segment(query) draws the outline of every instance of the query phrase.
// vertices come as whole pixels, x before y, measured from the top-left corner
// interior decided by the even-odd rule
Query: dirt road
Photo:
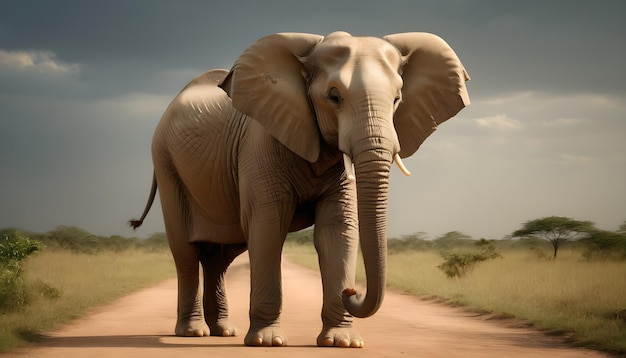
[[[140,291],[94,311],[88,316],[52,333],[35,348],[23,349],[0,358],[19,357],[57,358],[86,357],[90,358],[109,357],[123,358],[128,357],[251,357],[316,357],[503,357],[606,357],[600,353],[588,350],[568,347],[555,338],[547,337],[531,329],[505,327],[502,322],[485,320],[473,314],[457,309],[426,302],[407,296],[389,292],[380,311],[373,317],[357,321],[356,326],[365,340],[365,349],[318,348],[314,345],[321,326],[319,315],[321,304],[321,284],[317,272],[300,267],[286,260],[283,265],[284,294],[283,327],[288,336],[290,346],[282,348],[254,348],[242,346],[243,337],[248,327],[247,313],[249,290],[249,273],[245,259],[238,259],[230,269],[227,284],[232,319],[239,329],[239,336],[226,338],[217,337],[185,338],[172,336],[175,319],[176,295],[176,280],[169,280],[152,288]]]

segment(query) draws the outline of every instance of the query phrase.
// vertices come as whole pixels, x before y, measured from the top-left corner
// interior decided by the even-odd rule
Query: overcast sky
[[[424,144],[416,154],[404,162],[414,174],[405,178],[397,169],[393,170],[389,206],[389,233],[392,238],[424,231],[434,238],[455,229],[477,238],[499,239],[519,228],[523,222],[552,214],[595,222],[601,229],[614,230],[626,219],[626,7],[626,1],[586,1],[564,0],[499,1],[441,0],[437,1],[321,0],[312,1],[230,0],[216,6],[209,1],[112,0],[104,1],[6,1],[0,1],[0,226],[43,232],[61,225],[78,226],[99,235],[147,236],[164,230],[158,204],[135,234],[127,226],[127,219],[140,216],[150,189],[152,170],[150,151],[151,136],[164,109],[185,84],[199,73],[212,68],[230,68],[237,56],[256,39],[275,32],[308,32],[323,35],[341,29],[356,35],[383,36],[390,33],[424,31],[440,35],[455,49],[473,79],[468,84],[472,105],[444,124]]]

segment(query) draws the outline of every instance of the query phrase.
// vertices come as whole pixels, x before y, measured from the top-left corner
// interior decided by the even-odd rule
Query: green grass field
[[[554,333],[565,334],[573,343],[608,351],[626,353],[626,320],[616,312],[626,307],[626,263],[617,261],[590,262],[583,260],[578,252],[565,249],[556,261],[541,259],[532,251],[519,249],[502,252],[503,258],[477,264],[473,272],[462,278],[448,278],[436,266],[442,263],[442,257],[434,251],[408,251],[390,254],[388,258],[388,287],[428,299],[434,299],[450,304],[455,304],[505,317],[513,317],[531,323],[537,328]],[[294,261],[317,270],[317,257],[313,246],[287,244],[284,253]],[[362,262],[358,264],[357,280],[363,282]]]
[[[0,353],[35,340],[40,333],[56,328],[62,324],[87,313],[89,309],[112,301],[138,289],[152,285],[170,277],[175,277],[175,268],[168,249],[155,252],[147,252],[143,250],[133,250],[118,252],[104,252],[97,254],[79,254],[64,250],[45,250],[30,257],[25,264],[26,281],[41,286],[46,285],[56,291],[57,298],[46,297],[38,291],[31,304],[15,312],[0,314]]]

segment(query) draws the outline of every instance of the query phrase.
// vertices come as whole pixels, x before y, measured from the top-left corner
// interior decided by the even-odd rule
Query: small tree
[[[444,260],[443,264],[436,266],[445,273],[447,277],[451,278],[464,276],[472,271],[477,263],[494,259],[502,256],[496,250],[492,243],[484,239],[482,239],[474,243],[474,245],[478,250],[478,251],[459,253],[443,253],[442,257]]]
[[[551,216],[529,221],[523,224],[522,228],[512,233],[512,237],[522,237],[535,236],[546,240],[550,242],[553,248],[553,259],[556,259],[559,247],[565,242],[591,232],[597,231],[594,225],[591,221],[578,221],[567,217]]]

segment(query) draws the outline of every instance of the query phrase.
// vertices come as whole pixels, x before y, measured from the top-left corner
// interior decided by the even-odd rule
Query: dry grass
[[[626,307],[626,264],[622,262],[585,262],[577,252],[564,252],[556,261],[539,259],[529,251],[503,252],[504,258],[478,264],[472,274],[460,279],[449,279],[436,267],[443,261],[435,251],[408,251],[389,255],[388,280],[389,287],[423,297],[436,297],[449,302],[530,321],[539,328],[559,332],[571,332],[573,341],[587,346],[617,352],[626,352],[626,322],[615,313]],[[169,277],[175,277],[175,270],[169,251],[154,253],[134,251],[118,253],[102,253],[97,255],[75,254],[65,251],[43,252],[29,259],[26,266],[27,279],[31,282],[39,281],[58,289],[62,295],[56,299],[40,297],[31,305],[21,311],[0,316],[0,352],[36,339],[38,332],[50,330],[67,321],[85,314],[87,310]],[[294,261],[317,270],[317,256],[312,246],[286,244],[284,253]],[[363,270],[360,262],[356,280],[363,280]]]
[[[601,262],[587,262],[576,252],[564,251],[556,261],[541,259],[527,250],[503,252],[503,258],[477,264],[472,273],[460,279],[449,279],[436,266],[443,262],[438,253],[431,251],[409,251],[388,255],[388,287],[426,298],[437,298],[449,303],[458,304],[507,317],[516,317],[530,322],[537,327],[548,331],[566,333],[575,343],[594,348],[616,352],[626,352],[626,321],[615,314],[626,307],[626,263],[611,261]],[[290,258],[309,267],[317,269],[317,259],[313,248],[287,245],[286,252]],[[362,267],[357,274],[357,280],[363,280]]]
[[[26,280],[30,282],[40,282],[57,289],[61,295],[57,298],[35,297],[33,303],[19,311],[0,315],[0,351],[5,351],[36,339],[39,333],[50,330],[74,318],[82,316],[91,308],[111,301],[138,289],[152,285],[166,278],[175,277],[175,270],[171,254],[166,250],[159,252],[129,251],[116,253],[110,252],[101,253],[96,255],[72,253],[64,250],[57,251],[44,251],[28,259],[25,266]]]

